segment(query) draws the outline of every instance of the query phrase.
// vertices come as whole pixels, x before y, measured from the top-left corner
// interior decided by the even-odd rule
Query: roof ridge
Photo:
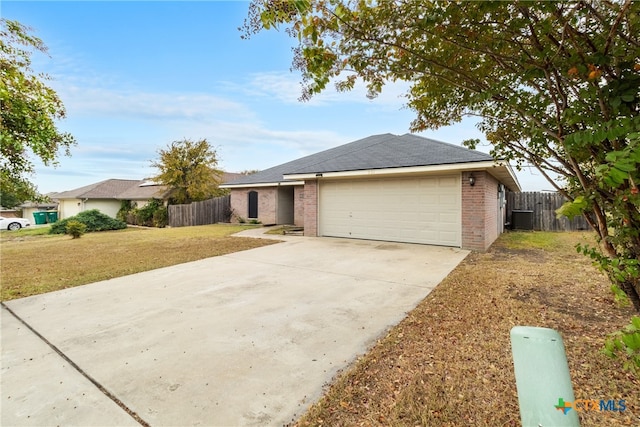
[[[469,151],[473,151],[479,153],[489,155],[478,150],[466,148],[466,147],[459,145],[431,138],[429,138],[414,134],[410,133],[406,133],[402,135],[401,134],[400,138],[407,136],[416,138],[423,139],[432,143],[435,143],[461,150]]]
[[[371,135],[370,136],[363,138],[338,146],[327,149],[304,157],[297,160],[301,160],[306,157],[310,157],[314,156],[319,155],[326,152],[339,149],[356,143],[361,142],[367,139],[374,138],[382,136],[389,135],[394,138],[398,138],[400,136],[389,133],[385,133],[381,134]],[[357,151],[360,151],[364,148],[360,148],[347,151],[329,158],[320,159],[316,162],[309,165],[305,165],[305,167],[309,167],[346,155],[351,154]],[[382,140],[367,146],[368,148],[384,143],[388,143],[388,140]],[[296,171],[292,171],[293,174]]]
[[[118,197],[118,195],[128,190],[133,187],[137,187],[144,180],[134,179],[109,178],[104,180],[83,186],[70,190],[64,191],[56,194],[56,196],[64,198],[68,197],[77,198],[82,198],[93,197],[95,196],[91,193],[104,191],[108,194],[107,198]],[[126,186],[126,189],[118,192],[119,188],[109,188],[110,184],[112,186]]]
[[[228,182],[231,185],[240,185],[256,183],[281,182],[285,180],[284,175],[290,175],[342,171],[350,171],[370,169],[397,168],[422,165],[459,164],[491,160],[493,159],[491,155],[464,147],[409,133],[400,136],[389,133],[384,133],[370,136],[345,144],[334,147],[277,165],[252,175]]]
[[[366,139],[384,135],[390,135],[394,137],[398,136],[390,133],[380,134],[372,135],[367,137],[361,138],[355,141],[333,147],[317,152],[295,159],[289,161],[260,171],[253,175],[256,175],[273,169],[285,167],[287,165],[291,163],[298,163],[308,158],[313,157],[326,152],[334,150],[362,141]],[[307,166],[312,166],[322,162],[325,160],[320,160],[316,162]],[[337,157],[335,155],[332,159]],[[247,177],[251,175],[246,175]]]

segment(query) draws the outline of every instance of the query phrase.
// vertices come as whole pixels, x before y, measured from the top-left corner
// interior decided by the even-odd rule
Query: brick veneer
[[[498,187],[498,181],[488,173],[480,171],[474,171],[475,185],[470,187],[469,180],[470,172],[462,172],[462,248],[467,249],[485,251],[499,235],[498,220],[499,211],[497,195]],[[258,220],[265,224],[276,224],[277,187],[256,187],[254,188],[233,189],[231,193],[231,204],[235,211],[231,221],[237,222],[238,216],[247,219],[248,213],[248,191],[258,191]],[[304,186],[294,186],[294,224],[304,227],[304,236],[318,236],[318,180],[306,180]]]
[[[317,213],[317,206],[318,184],[317,180],[307,180],[304,185],[304,236],[317,236],[317,226],[318,222]]]
[[[238,222],[238,217],[248,219],[248,193],[251,191],[258,191],[258,220],[265,225],[276,224],[276,207],[277,187],[256,187],[252,188],[232,189],[231,194],[231,205],[234,210],[232,217],[232,222]]]
[[[498,238],[498,219],[499,211],[497,195],[498,189],[498,181],[488,173],[480,171],[463,172],[462,177],[462,248],[467,249],[484,251]],[[471,186],[468,179],[472,173],[475,179],[475,185]]]

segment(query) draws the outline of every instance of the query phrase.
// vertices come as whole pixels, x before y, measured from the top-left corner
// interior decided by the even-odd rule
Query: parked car
[[[0,230],[9,230],[13,231],[18,230],[24,227],[28,227],[31,225],[29,220],[24,218],[10,218],[0,217]]]

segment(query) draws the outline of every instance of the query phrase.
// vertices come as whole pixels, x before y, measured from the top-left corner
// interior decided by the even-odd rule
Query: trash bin
[[[517,230],[534,230],[533,221],[533,210],[512,210],[512,216],[511,221],[512,229]]]
[[[46,217],[47,223],[53,223],[57,222],[58,218],[58,212],[56,211],[47,211],[46,213]]]
[[[37,225],[46,224],[47,220],[46,216],[46,212],[35,212],[33,213],[35,224]]]

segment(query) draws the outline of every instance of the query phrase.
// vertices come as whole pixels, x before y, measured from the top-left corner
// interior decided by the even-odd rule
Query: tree
[[[39,201],[44,198],[37,194],[37,190],[33,184],[25,179],[13,178],[3,170],[0,174],[0,206],[8,208],[12,208],[21,204],[28,200],[33,201]]]
[[[242,175],[251,175],[260,172],[260,170],[256,169],[248,169],[238,172],[238,173]]]
[[[372,98],[381,92],[386,83],[398,80],[410,82],[406,103],[417,114],[410,127],[412,131],[433,129],[460,121],[465,116],[477,116],[495,157],[515,162],[518,167],[531,162],[569,202],[561,212],[567,215],[583,214],[599,236],[599,248],[584,246],[580,249],[596,259],[640,311],[639,261],[640,257],[640,116],[640,3],[629,0],[557,2],[441,2],[421,0],[392,1],[340,0],[253,0],[243,29],[245,38],[264,29],[285,26],[288,33],[300,41],[294,52],[293,67],[301,71],[304,85],[302,100],[322,91],[334,80],[338,90],[350,90],[359,80],[365,83]],[[478,140],[464,142],[473,149]],[[557,182],[551,178],[551,173],[561,176]]]
[[[159,170],[159,174],[151,179],[161,184],[171,187],[173,191],[171,198],[173,203],[181,204],[204,200],[225,194],[225,191],[219,188],[220,182],[223,172],[216,168],[218,161],[216,152],[205,139],[194,142],[186,139],[179,141],[174,141],[165,149],[158,150],[159,158],[151,164]]]
[[[31,68],[31,54],[33,50],[46,53],[47,49],[42,40],[29,34],[29,29],[16,21],[0,19],[0,72],[2,76],[0,83],[1,120],[0,131],[0,165],[2,172],[2,189],[3,199],[10,195],[4,191],[9,188],[17,188],[21,191],[18,195],[21,200],[35,199],[37,194],[35,187],[26,180],[25,175],[33,173],[34,169],[30,156],[34,155],[46,165],[55,164],[61,149],[69,156],[69,147],[75,144],[73,136],[57,129],[56,121],[65,117],[65,109],[56,92],[43,82],[50,78],[44,74],[34,74]]]

